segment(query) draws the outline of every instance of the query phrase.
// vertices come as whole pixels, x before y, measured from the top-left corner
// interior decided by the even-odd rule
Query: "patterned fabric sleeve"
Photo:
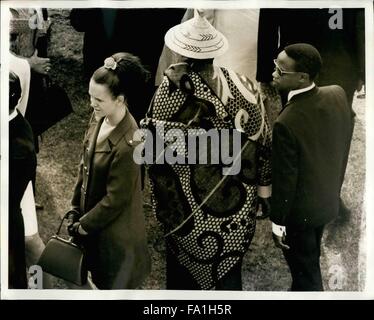
[[[261,186],[267,186],[271,184],[271,132],[267,114],[264,107],[263,100],[261,96],[260,92],[256,83],[250,80],[244,76],[240,76],[240,80],[249,92],[253,93],[257,101],[256,106],[259,110],[264,118],[264,124],[262,132],[257,141],[259,150],[258,163],[258,184]]]
[[[263,130],[263,134],[259,137],[259,152],[258,175],[258,184],[261,186],[267,186],[271,184],[271,149],[272,139],[267,116],[265,112],[265,125]]]
[[[282,108],[282,104],[280,95],[276,88],[274,87],[269,83],[259,83],[260,92],[263,100],[270,127],[272,129],[275,121],[277,118]]]

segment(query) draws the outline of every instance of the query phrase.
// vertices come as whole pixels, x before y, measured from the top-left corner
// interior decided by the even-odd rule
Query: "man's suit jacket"
[[[9,122],[9,192],[10,207],[15,206],[14,209],[20,209],[20,203],[29,181],[35,178],[36,170],[36,157],[32,130],[29,124],[19,112],[18,114],[14,119]]]
[[[316,87],[309,91],[293,96],[274,124],[273,135],[273,149],[272,162],[273,182],[271,219],[275,224],[290,226],[309,226],[316,227],[327,223],[337,216],[339,205],[339,196],[348,156],[351,136],[351,112],[343,89],[338,86],[328,86],[326,87]]]
[[[274,69],[273,60],[282,49],[287,45],[300,42],[308,43],[316,47],[320,53],[323,61],[323,65],[316,83],[320,86],[337,84],[345,90],[350,104],[359,79],[365,80],[365,22],[363,9],[343,9],[341,18],[342,28],[331,29],[332,24],[339,22],[334,16],[335,12],[330,13],[328,9],[315,9],[261,9],[259,19],[257,73],[257,81],[262,82],[271,82]]]

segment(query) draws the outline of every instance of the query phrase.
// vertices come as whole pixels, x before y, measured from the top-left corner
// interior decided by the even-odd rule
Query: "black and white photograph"
[[[1,1],[1,299],[293,299],[374,299],[373,210],[372,162],[373,86],[373,2],[368,0],[352,1],[182,1]]]

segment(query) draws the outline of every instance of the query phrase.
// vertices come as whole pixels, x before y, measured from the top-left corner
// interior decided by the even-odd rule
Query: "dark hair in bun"
[[[147,83],[150,77],[150,74],[142,64],[139,58],[127,52],[121,52],[113,55],[105,60],[105,64],[94,72],[92,78],[96,83],[106,85],[114,97],[121,95],[123,94],[127,103],[130,107],[136,107],[137,103],[142,100],[142,97],[146,89]]]

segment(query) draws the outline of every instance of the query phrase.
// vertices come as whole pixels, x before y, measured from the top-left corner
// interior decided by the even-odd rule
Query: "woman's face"
[[[89,85],[90,104],[93,109],[97,118],[108,116],[112,116],[118,109],[118,98],[113,97],[110,91],[106,85],[96,83],[93,79],[91,79]]]

